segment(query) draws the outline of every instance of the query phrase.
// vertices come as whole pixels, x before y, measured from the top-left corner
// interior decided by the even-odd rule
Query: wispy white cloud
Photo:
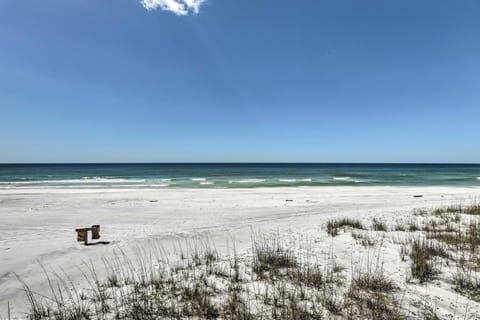
[[[154,10],[160,8],[161,10],[168,11],[172,12],[177,15],[181,15],[198,14],[201,6],[206,0],[141,0],[141,4],[148,10]]]

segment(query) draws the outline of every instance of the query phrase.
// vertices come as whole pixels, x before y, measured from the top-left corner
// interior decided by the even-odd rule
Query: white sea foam
[[[280,182],[286,182],[290,183],[297,182],[310,182],[313,180],[310,178],[304,178],[298,179],[290,178],[288,179],[279,179]]]
[[[56,183],[58,182],[63,183],[93,183],[91,184],[100,183],[144,183],[147,181],[144,179],[134,179],[114,178],[94,178],[96,179],[82,180],[75,179],[67,180],[59,180],[49,181],[47,182]]]
[[[333,177],[333,180],[342,181],[346,181],[351,180],[351,177]]]
[[[261,183],[265,181],[265,179],[244,179],[240,180],[230,180],[229,182],[230,184],[235,183]]]
[[[83,177],[80,179],[74,179],[52,180],[41,180],[19,181],[6,181],[0,182],[0,184],[5,185],[67,185],[71,184],[78,185],[110,184],[125,183],[130,183],[135,184],[140,183],[144,183],[147,181],[144,179],[131,179],[111,178],[107,178],[91,177],[87,178]]]
[[[27,181],[2,181],[1,180],[0,185],[5,185],[22,184],[29,184],[33,182]]]
[[[139,180],[137,179],[131,179],[118,177],[112,176],[96,177],[98,176],[85,176],[80,178],[82,179],[80,180],[95,181],[124,181]],[[77,179],[67,179],[63,180],[47,180],[50,181],[68,181],[70,180],[75,181],[79,179]]]
[[[208,179],[204,178],[193,178],[190,180],[195,181],[205,181]]]
[[[477,180],[480,180],[480,177],[477,177]]]
[[[201,185],[211,185],[215,183],[213,182],[209,182],[211,181],[206,182],[208,181],[204,181],[199,183]]]

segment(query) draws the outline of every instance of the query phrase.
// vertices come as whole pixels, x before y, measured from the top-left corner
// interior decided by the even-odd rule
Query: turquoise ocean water
[[[40,188],[44,187],[63,188],[218,188],[238,188],[300,186],[433,186],[480,186],[480,164],[317,164],[285,163],[278,164],[258,163],[224,163],[210,164],[0,164],[0,189],[13,188]]]

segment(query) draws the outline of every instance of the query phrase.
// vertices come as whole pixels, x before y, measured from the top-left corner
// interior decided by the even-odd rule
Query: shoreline
[[[198,191],[231,191],[276,190],[308,190],[313,189],[317,190],[328,189],[389,189],[461,189],[476,189],[480,190],[480,185],[309,185],[302,185],[298,186],[269,186],[247,187],[223,188],[214,188],[206,187],[202,188],[192,187],[169,187],[171,188],[157,187],[148,188],[124,187],[120,188],[114,187],[30,187],[22,187],[0,188],[0,196],[3,194],[12,194],[19,193],[23,194],[46,193],[80,193],[125,192],[158,192],[181,191],[197,192]]]

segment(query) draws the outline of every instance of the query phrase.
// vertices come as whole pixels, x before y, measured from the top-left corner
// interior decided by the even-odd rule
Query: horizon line
[[[151,164],[166,165],[185,164],[195,165],[234,164],[317,164],[319,165],[324,164],[328,165],[333,164],[347,164],[370,165],[480,165],[480,162],[339,162],[301,162],[281,161],[277,162],[265,161],[247,161],[243,162],[231,161],[183,161],[173,162],[175,161],[161,162],[143,162],[139,161],[137,162],[0,162],[0,165],[132,165]]]

